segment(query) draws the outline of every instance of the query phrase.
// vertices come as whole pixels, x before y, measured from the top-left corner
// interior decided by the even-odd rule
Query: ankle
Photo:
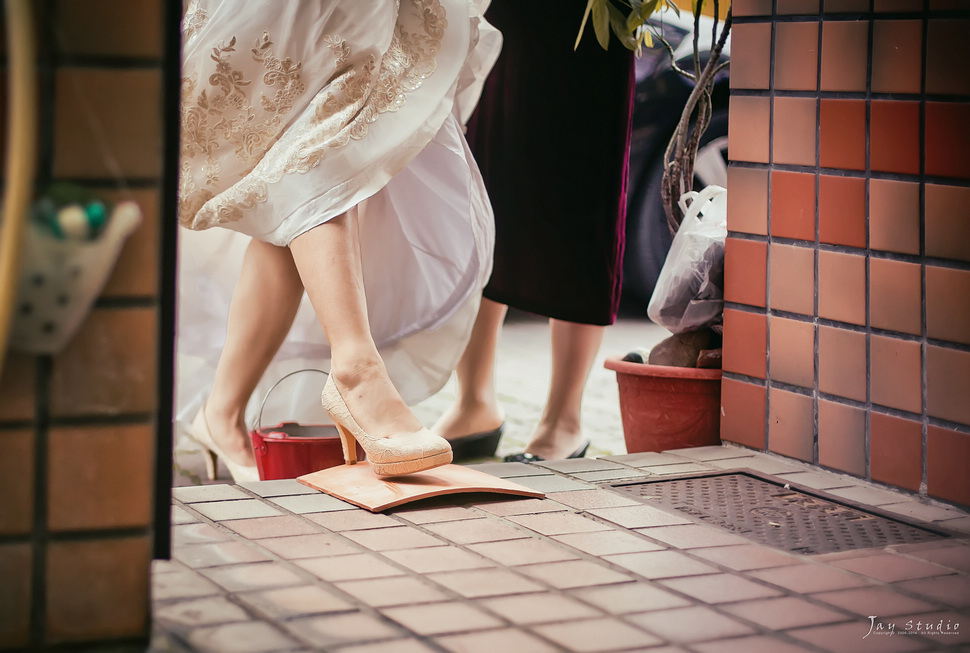
[[[387,374],[383,361],[379,358],[370,358],[359,357],[339,362],[333,361],[330,373],[336,383],[345,388],[353,388],[363,383],[370,381],[386,378]]]

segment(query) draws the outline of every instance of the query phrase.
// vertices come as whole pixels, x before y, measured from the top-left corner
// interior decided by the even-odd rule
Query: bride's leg
[[[289,245],[299,273],[331,348],[331,377],[352,414],[362,429],[376,438],[402,432],[413,432],[422,428],[421,422],[415,417],[389,379],[384,364],[371,335],[364,292],[358,226],[356,211],[351,211],[312,229],[294,239]]]
[[[205,417],[216,444],[235,462],[247,466],[255,465],[255,461],[244,420],[245,408],[260,379],[288,333],[297,312],[303,291],[303,287],[289,250],[254,239],[250,243],[245,254],[239,280],[234,291],[229,314],[226,341],[217,366],[213,388],[205,406]]]

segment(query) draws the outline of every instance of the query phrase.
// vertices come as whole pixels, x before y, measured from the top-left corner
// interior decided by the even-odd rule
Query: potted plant
[[[720,328],[722,311],[724,219],[726,208],[724,189],[710,188],[695,194],[693,168],[700,141],[713,113],[711,97],[716,73],[728,64],[720,59],[732,25],[730,7],[723,21],[718,20],[719,1],[713,0],[713,46],[702,66],[698,40],[703,2],[694,2],[693,66],[684,68],[673,62],[675,69],[695,84],[664,154],[661,193],[667,224],[675,238],[648,310],[652,319],[671,330],[673,335],[653,348],[645,358],[640,354],[609,358],[604,365],[617,373],[624,436],[628,453],[719,444],[720,404]],[[608,47],[611,33],[630,50],[657,45],[666,49],[673,60],[673,48],[655,28],[655,14],[663,9],[680,13],[671,0],[589,0],[579,34],[590,19],[601,47]],[[705,269],[698,275],[698,264]]]

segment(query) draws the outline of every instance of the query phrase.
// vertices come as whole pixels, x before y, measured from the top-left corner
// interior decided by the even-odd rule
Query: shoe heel
[[[218,455],[213,451],[207,448],[206,447],[203,451],[206,470],[208,480],[212,480],[213,481],[217,479],[218,465]]]
[[[346,465],[353,465],[357,463],[356,440],[349,430],[348,430],[340,424],[335,424],[340,438],[344,458]]]

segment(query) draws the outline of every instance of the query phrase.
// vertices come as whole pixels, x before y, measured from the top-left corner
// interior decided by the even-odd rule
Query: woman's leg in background
[[[228,457],[240,465],[253,466],[255,461],[244,420],[246,406],[260,379],[284,340],[295,318],[303,293],[303,286],[289,250],[253,239],[246,250],[238,283],[234,291],[229,313],[226,342],[218,363],[212,390],[204,406],[205,416],[213,439]]]
[[[498,428],[504,420],[504,413],[497,399],[494,376],[495,359],[499,339],[508,306],[483,298],[467,346],[456,368],[458,394],[454,403],[439,419],[433,430],[447,439],[488,431]]]
[[[584,388],[603,339],[605,327],[550,319],[550,329],[552,356],[550,389],[544,412],[525,451],[549,459],[564,459],[582,447],[585,441],[581,428],[581,405]]]
[[[402,432],[413,432],[422,428],[422,424],[413,414],[391,382],[371,334],[364,292],[357,213],[353,210],[297,236],[289,245],[299,273],[331,349],[331,376],[344,401],[362,429],[376,438]]]

